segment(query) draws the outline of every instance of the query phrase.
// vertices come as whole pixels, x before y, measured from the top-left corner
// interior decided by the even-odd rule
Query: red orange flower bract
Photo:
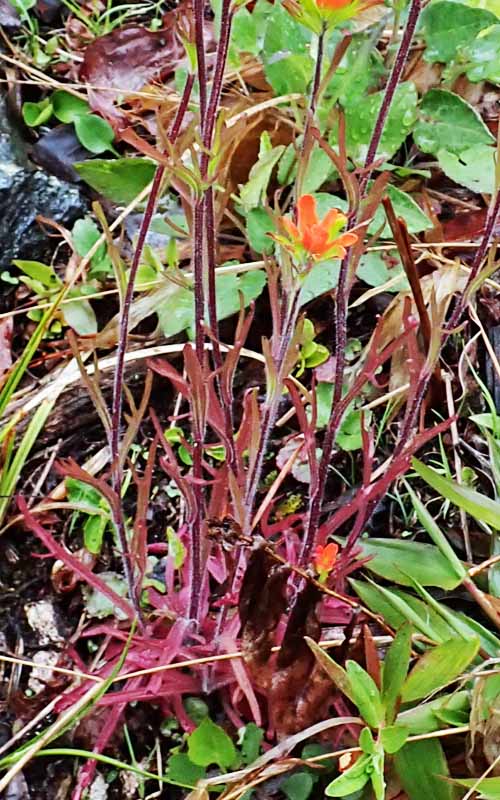
[[[314,559],[314,567],[319,576],[319,581],[324,582],[336,563],[339,548],[337,544],[331,542],[324,546],[318,546],[316,549]]]
[[[278,236],[274,237],[290,252],[296,256],[317,261],[333,258],[343,258],[346,253],[346,247],[350,246],[357,241],[357,236],[351,232],[338,235],[347,222],[346,216],[337,209],[329,210],[321,221],[318,217],[315,197],[305,194],[297,202],[297,224],[287,217],[282,217],[282,224],[289,238]]]

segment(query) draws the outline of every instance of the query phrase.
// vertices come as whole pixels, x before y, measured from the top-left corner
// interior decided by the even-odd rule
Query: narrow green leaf
[[[455,568],[436,546],[407,540],[398,540],[369,538],[360,541],[360,551],[359,558],[371,558],[366,564],[366,569],[386,579],[405,586],[411,585],[411,577],[426,586],[435,586],[449,590],[457,587],[462,579],[457,573]]]
[[[353,693],[349,678],[345,670],[339,665],[313,640],[306,636],[305,640],[315,656],[317,661],[331,679],[337,688],[352,702],[356,704],[354,693]]]
[[[470,710],[470,693],[466,689],[458,692],[455,691],[449,694],[437,698],[427,703],[421,703],[413,708],[400,713],[397,718],[397,724],[403,726],[408,729],[410,735],[417,735],[434,732],[443,727],[441,720],[443,714],[464,714],[467,716]]]
[[[373,728],[377,728],[383,723],[384,713],[380,693],[376,684],[369,674],[356,662],[349,659],[346,663],[346,672],[348,677],[355,703],[359,710],[361,715],[368,725]]]
[[[448,765],[440,742],[436,739],[408,742],[394,757],[396,771],[409,800],[454,800],[454,788],[442,778],[449,776]]]
[[[478,778],[458,779],[453,780],[454,785],[455,784],[469,789],[477,786],[476,792],[479,792],[479,800],[500,800],[500,777],[486,777],[481,780],[478,785]]]
[[[496,502],[488,497],[475,491],[467,486],[463,486],[441,475],[415,458],[412,461],[412,467],[422,479],[445,498],[478,520],[490,525],[496,529],[500,529],[500,503]]]
[[[394,717],[396,705],[398,699],[407,674],[410,661],[412,637],[412,629],[409,623],[405,623],[397,632],[395,637],[387,652],[383,665],[382,680],[382,698],[386,711],[386,719],[392,721]]]
[[[437,646],[426,652],[419,660],[408,676],[403,686],[402,693],[402,702],[410,702],[424,698],[433,692],[445,686],[451,681],[462,673],[468,667],[479,651],[480,643],[478,638],[473,638],[468,641],[463,639],[452,639]]]
[[[405,485],[411,499],[421,526],[422,525],[442,554],[448,561],[461,581],[467,574],[467,570],[458,558],[450,544],[429,512],[406,481]]]

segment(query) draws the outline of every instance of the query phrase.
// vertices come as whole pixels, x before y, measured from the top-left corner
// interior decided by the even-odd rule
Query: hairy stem
[[[406,24],[402,39],[385,89],[384,95],[368,149],[365,161],[365,172],[360,182],[360,190],[362,196],[365,192],[373,167],[377,151],[384,129],[388,114],[407,62],[415,30],[420,14],[422,5],[420,0],[412,0],[409,10]]]
[[[123,404],[123,389],[125,356],[127,350],[129,321],[134,289],[135,280],[146,240],[160,194],[166,167],[161,165],[157,167],[141,224],[122,306],[120,310],[120,323],[116,365],[113,386],[110,439],[109,443],[112,468],[112,486],[118,497],[121,497],[123,478],[122,458],[120,457],[121,427]],[[124,572],[131,600],[140,619],[140,609],[134,584],[134,579],[122,507],[119,502],[118,517],[114,520],[122,556]],[[188,106],[194,79],[189,76],[168,138],[173,145],[177,137]]]
[[[331,412],[323,443],[317,479],[311,489],[308,515],[302,549],[299,562],[302,567],[308,563],[315,544],[324,497],[328,469],[334,444],[342,419],[339,409],[342,396],[345,368],[345,349],[347,341],[347,321],[349,286],[349,274],[350,254],[342,260],[336,292],[334,312],[334,335],[335,373]],[[385,88],[385,92],[369,145],[365,162],[365,172],[360,182],[360,195],[364,196],[372,171],[372,167],[394,96],[407,62],[414,33],[421,9],[421,0],[412,0],[405,29],[395,61]],[[348,229],[353,229],[357,218],[357,209],[352,209],[349,219]]]

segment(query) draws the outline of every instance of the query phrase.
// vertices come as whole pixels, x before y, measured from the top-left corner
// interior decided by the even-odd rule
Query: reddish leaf
[[[79,75],[80,79],[97,88],[89,91],[89,101],[92,108],[99,112],[111,122],[117,124],[124,118],[114,107],[114,103],[119,94],[139,91],[154,77],[172,72],[184,55],[184,48],[174,26],[175,17],[169,19],[170,24],[161,30],[151,31],[144,27],[136,25],[117,28],[109,34],[96,39],[85,48],[83,61]]]
[[[11,317],[0,320],[0,376],[10,368],[12,364],[12,358],[11,349],[13,326],[13,321]]]

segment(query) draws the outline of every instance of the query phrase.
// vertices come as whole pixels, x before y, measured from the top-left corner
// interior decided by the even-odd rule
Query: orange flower
[[[289,239],[282,237],[275,237],[287,249],[295,255],[310,257],[317,261],[333,258],[341,258],[345,256],[347,247],[357,242],[357,236],[351,232],[338,235],[347,222],[346,216],[336,209],[329,210],[320,222],[317,214],[315,198],[311,195],[304,195],[297,201],[297,224],[287,217],[282,218],[282,223],[288,235]]]
[[[314,559],[314,567],[319,576],[319,581],[324,582],[336,563],[337,556],[339,548],[337,544],[331,542],[324,546],[318,546],[316,549]]]
[[[323,10],[330,11],[337,11],[351,5],[352,0],[316,0],[316,4],[318,8]]]

